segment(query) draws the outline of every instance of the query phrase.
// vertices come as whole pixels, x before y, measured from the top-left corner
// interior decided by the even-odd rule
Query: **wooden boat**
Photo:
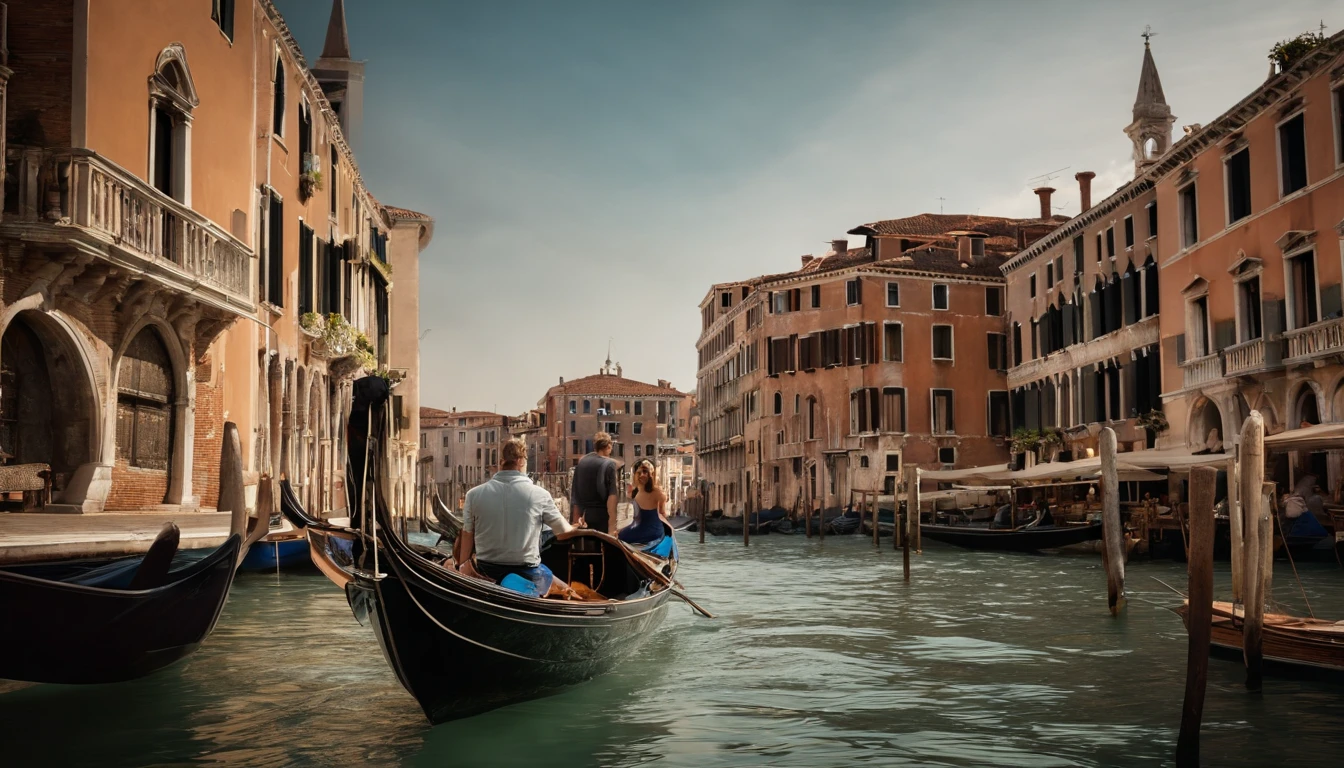
[[[3,607],[7,630],[0,632],[0,678],[43,683],[80,684],[117,682],[137,678],[161,669],[193,652],[213,630],[231,588],[243,538],[236,532],[215,550],[177,552],[177,526],[167,525],[144,556],[105,560],[85,560],[0,568],[0,603]]]
[[[683,515],[677,515],[669,518],[669,522],[675,532],[690,531],[695,531],[698,521],[694,518]]]
[[[468,716],[552,692],[609,670],[633,654],[637,647],[661,621],[674,590],[676,550],[665,560],[636,551],[607,534],[584,530],[569,538],[552,540],[542,550],[542,561],[562,580],[587,587],[601,597],[579,601],[532,597],[459,572],[445,553],[408,544],[397,535],[381,491],[383,460],[365,455],[368,418],[373,422],[371,446],[384,445],[387,383],[372,376],[355,383],[355,406],[350,418],[348,488],[369,507],[367,517],[357,501],[351,529],[334,526],[308,517],[292,494],[281,496],[288,516],[305,519],[312,558],[325,575],[345,590],[355,618],[371,622],[388,663],[405,689],[414,696],[432,723]],[[362,478],[366,465],[369,473],[367,492]]]
[[[969,525],[921,525],[920,532],[923,538],[971,549],[1028,552],[1058,548],[1102,537],[1102,523],[1096,522],[1088,524],[1072,525],[1025,526],[1015,528],[998,529]]]
[[[283,536],[266,536],[249,548],[239,569],[245,571],[270,571],[310,561],[308,543],[302,532],[296,531]]]
[[[1344,623],[1279,614],[1267,613],[1264,618],[1262,641],[1263,658],[1268,662],[1305,669],[1326,670],[1336,673],[1344,673]],[[1243,656],[1242,612],[1230,602],[1215,601],[1212,606],[1211,648],[1239,659]],[[1177,611],[1188,628],[1188,599]]]

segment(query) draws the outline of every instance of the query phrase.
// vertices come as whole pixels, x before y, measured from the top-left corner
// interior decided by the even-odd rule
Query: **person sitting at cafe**
[[[540,533],[543,525],[550,527],[560,539],[571,537],[576,531],[560,513],[550,494],[534,484],[526,474],[527,447],[522,440],[515,438],[506,442],[501,451],[501,469],[487,482],[471,489],[466,495],[459,569],[469,575],[478,575],[498,583],[513,573],[530,582],[536,595],[543,596],[549,593],[567,594],[570,587],[553,575],[540,559]]]

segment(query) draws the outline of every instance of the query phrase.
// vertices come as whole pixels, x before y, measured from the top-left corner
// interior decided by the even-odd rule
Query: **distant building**
[[[467,490],[490,479],[499,468],[500,449],[512,436],[509,417],[486,411],[451,411],[422,407],[419,413],[421,442],[420,447],[422,470],[420,481],[423,492],[435,493],[455,510]]]

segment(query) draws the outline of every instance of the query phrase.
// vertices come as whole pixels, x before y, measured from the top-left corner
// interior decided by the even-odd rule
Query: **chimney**
[[[1085,212],[1092,207],[1091,196],[1091,185],[1092,179],[1096,176],[1095,172],[1087,171],[1083,171],[1075,174],[1075,179],[1078,181],[1080,194],[1081,208],[1080,213]]]
[[[848,250],[848,243],[847,239],[835,239],[830,242],[832,249],[835,253],[842,254]]]
[[[967,235],[958,235],[955,237],[957,257],[960,263],[967,264],[972,261],[971,254],[971,237]]]
[[[456,413],[456,408],[454,405],[451,412]]]
[[[662,379],[658,379],[657,383],[660,388],[668,389],[672,387],[671,386],[670,381]]]
[[[804,268],[813,261],[815,257],[806,254],[801,256],[801,263]]]
[[[559,384],[562,385],[564,384],[564,380],[563,376],[560,376],[559,379]]]
[[[1051,210],[1050,203],[1051,195],[1056,189],[1049,187],[1040,187],[1033,190],[1036,195],[1040,198],[1040,219],[1049,219],[1051,216]]]
[[[616,365],[616,376],[621,378],[622,374],[622,368],[618,361]]]

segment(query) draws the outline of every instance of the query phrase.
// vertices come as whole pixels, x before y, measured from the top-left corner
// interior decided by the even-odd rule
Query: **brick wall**
[[[74,5],[68,0],[24,0],[8,3],[8,27],[9,67],[13,70],[8,89],[8,139],[11,144],[33,144],[45,146],[69,146],[71,142],[71,111]]]
[[[198,495],[201,508],[214,508],[217,503],[219,488],[219,470],[223,436],[223,388],[219,377],[213,376],[213,360],[208,356],[196,369],[195,432],[192,483],[193,494]]]
[[[168,485],[168,471],[148,470],[129,467],[124,459],[118,459],[112,470],[112,483],[105,509],[109,511],[142,509],[163,504],[166,496]]]

